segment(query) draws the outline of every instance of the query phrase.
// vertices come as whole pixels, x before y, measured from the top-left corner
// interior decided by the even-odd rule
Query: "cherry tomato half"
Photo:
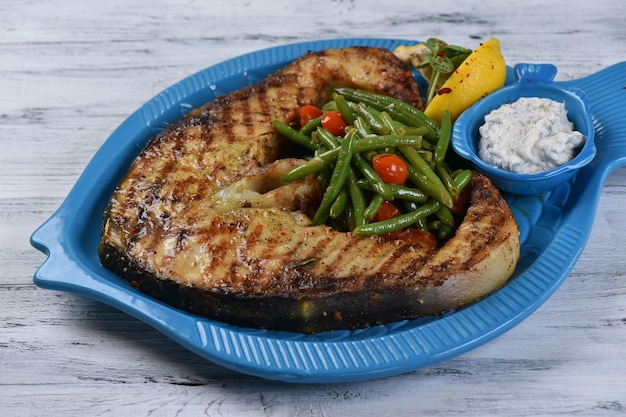
[[[402,214],[402,211],[392,203],[388,201],[384,201],[382,205],[372,220],[375,222],[382,221],[394,218]],[[402,229],[379,236],[385,240],[392,240],[397,239],[402,232]]]
[[[317,107],[313,105],[305,105],[299,108],[300,126],[302,127],[311,120],[315,119],[322,115],[322,110]]]
[[[324,113],[322,117],[322,126],[327,130],[333,134],[334,136],[343,137],[345,133],[345,129],[347,126],[347,124],[340,112],[336,111],[329,111]]]
[[[408,176],[408,168],[406,163],[399,156],[392,154],[378,154],[373,157],[372,164],[375,171],[385,183],[400,185],[404,184]]]
[[[382,221],[397,217],[402,214],[401,210],[392,203],[388,201],[384,201],[378,211],[375,215],[373,219],[374,222]]]
[[[436,236],[431,232],[413,227],[408,227],[399,233],[395,238],[403,241],[411,245],[417,245],[421,246],[426,249],[436,249],[438,244]]]

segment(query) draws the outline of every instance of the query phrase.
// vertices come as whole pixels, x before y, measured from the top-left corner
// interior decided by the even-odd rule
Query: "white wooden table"
[[[507,62],[550,62],[559,66],[558,80],[579,78],[626,59],[626,3],[618,0],[520,1],[483,0],[470,3],[446,0],[380,2],[371,0],[298,2],[294,0],[185,2],[113,0],[94,2],[52,0],[39,2],[0,1],[0,416],[59,415],[362,416],[398,415],[463,416],[611,416],[626,415],[626,206],[626,169],[617,170],[606,180],[589,243],[569,278],[540,309],[515,328],[482,347],[447,362],[403,375],[351,384],[294,385],[263,380],[230,371],[198,357],[146,325],[110,307],[79,296],[36,288],[31,276],[46,257],[29,245],[29,235],[57,209],[95,151],[129,114],[164,88],[199,70],[239,54],[290,42],[337,37],[384,37],[422,40],[432,36],[470,47],[491,36],[499,37]]]

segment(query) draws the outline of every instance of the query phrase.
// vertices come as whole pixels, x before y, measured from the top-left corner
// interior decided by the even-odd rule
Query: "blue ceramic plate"
[[[114,188],[146,142],[166,124],[173,122],[191,109],[227,92],[255,82],[308,51],[357,45],[367,45],[392,49],[401,44],[415,44],[411,41],[383,39],[338,39],[294,44],[272,48],[244,55],[208,68],[183,80],[162,92],[132,114],[109,138],[95,155],[60,208],[32,235],[31,244],[48,255],[33,280],[39,287],[76,293],[110,305],[147,323],[195,353],[216,363],[240,372],[269,379],[293,382],[338,382],[363,380],[399,374],[434,364],[462,354],[487,342],[511,328],[533,312],[553,293],[568,275],[582,251],[589,235],[603,182],[611,171],[626,164],[626,119],[616,111],[626,103],[626,61],[582,79],[563,83],[563,85],[582,89],[590,99],[596,132],[597,156],[593,162],[581,170],[575,178],[549,193],[533,198],[507,197],[521,229],[522,257],[514,277],[503,288],[486,298],[463,309],[442,316],[401,322],[354,331],[340,331],[309,335],[235,327],[178,310],[138,292],[117,276],[99,265],[97,250],[103,211]]]

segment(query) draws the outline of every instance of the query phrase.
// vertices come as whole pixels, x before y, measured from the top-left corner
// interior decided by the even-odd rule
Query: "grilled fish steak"
[[[114,193],[105,212],[99,251],[101,263],[146,293],[169,304],[194,313],[236,325],[310,333],[329,330],[358,328],[445,312],[478,300],[504,284],[513,272],[519,257],[519,232],[509,207],[487,177],[475,173],[470,184],[470,206],[454,237],[435,251],[400,241],[385,241],[376,237],[358,237],[323,226],[311,226],[311,220],[323,193],[313,175],[294,183],[283,183],[282,176],[302,161],[292,147],[273,131],[271,120],[293,121],[301,104],[324,104],[335,86],[362,88],[390,95],[422,108],[418,87],[407,68],[388,50],[366,47],[353,47],[309,53],[258,83],[220,97],[195,110],[151,139],[132,165]]]

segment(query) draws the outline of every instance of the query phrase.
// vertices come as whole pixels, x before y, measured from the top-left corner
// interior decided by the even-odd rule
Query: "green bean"
[[[404,155],[413,167],[417,169],[420,173],[424,175],[431,184],[438,189],[437,194],[441,196],[442,198],[440,202],[449,207],[452,205],[452,197],[447,189],[441,180],[428,164],[419,154],[415,149],[408,147],[400,147],[400,150]]]
[[[418,152],[421,157],[430,165],[430,164],[433,160],[433,152],[428,150],[423,149],[419,149]]]
[[[418,203],[423,203],[427,201],[428,197],[422,190],[410,187],[399,185],[391,185],[390,187],[391,191],[395,198],[412,201]]]
[[[388,148],[389,147],[400,147],[405,146],[414,148],[419,147],[422,142],[422,137],[420,136],[383,135],[372,137],[366,137],[356,140],[354,146],[354,153],[360,153],[366,151]]]
[[[435,165],[435,171],[449,192],[454,198],[459,192],[459,190],[454,181],[452,177],[443,163],[440,163]]]
[[[395,120],[385,111],[381,111],[379,115],[379,119],[383,125],[383,126],[387,128],[390,134],[398,134],[398,128],[399,128],[396,124]]]
[[[400,100],[384,95],[363,90],[347,88],[337,88],[336,91],[347,99],[365,104],[373,107],[381,111],[386,111],[391,115],[394,120],[401,122],[409,126],[417,127],[422,126],[427,127],[428,131],[425,136],[428,140],[437,140],[439,132],[439,127],[436,122],[414,107]]]
[[[331,206],[329,210],[329,217],[333,219],[339,218],[344,212],[348,204],[350,198],[349,193],[344,186],[335,200]]]
[[[432,153],[433,150],[434,152],[435,147],[432,143],[426,140],[425,139],[422,143],[421,149],[425,150],[423,151],[428,151]]]
[[[454,227],[446,224],[437,218],[436,220],[432,220],[427,223],[427,228],[430,232],[435,234],[439,239],[446,239],[450,236],[454,229]]]
[[[361,155],[364,159],[370,163],[371,163],[375,155],[379,154],[380,152],[380,150],[368,150],[370,151],[365,151],[360,153],[359,155]]]
[[[394,197],[390,189],[389,184],[386,184],[375,171],[374,169],[361,154],[355,153],[353,156],[353,161],[356,166],[365,178],[367,182],[371,185],[371,190],[376,193],[381,195],[387,200],[392,200]]]
[[[271,121],[274,128],[278,133],[300,145],[312,150],[316,150],[318,146],[312,142],[310,137],[299,132],[280,120],[275,119]]]
[[[457,174],[453,177],[455,183],[459,190],[460,191],[464,189],[469,183],[472,177],[472,171],[466,169]]]
[[[326,129],[322,127],[318,127],[316,131],[320,142],[326,146],[326,148],[331,149],[338,147],[339,143],[337,139],[331,132]]]
[[[398,121],[393,119],[386,111],[382,111],[370,106],[361,103],[361,105],[364,105],[367,111],[377,119],[382,124],[384,129],[389,129],[390,134],[400,134],[396,131],[399,129],[414,129],[416,133],[404,133],[402,134],[415,135],[422,135],[428,132],[428,128],[420,129],[422,128],[409,127],[402,123]],[[388,120],[384,120],[385,117]]]
[[[319,225],[325,223],[328,217],[330,208],[334,202],[343,187],[350,170],[350,162],[352,158],[354,139],[354,135],[347,135],[342,143],[335,165],[329,184],[322,198],[322,200],[312,220],[312,225]]]
[[[364,217],[366,221],[372,220],[377,213],[385,200],[380,194],[374,194],[364,211]]]
[[[408,212],[413,211],[420,207],[420,203],[415,202],[406,200],[402,202],[405,210],[403,211]]]
[[[396,231],[412,225],[420,219],[425,218],[435,213],[442,204],[432,199],[415,210],[401,215],[391,219],[370,223],[356,227],[353,231],[354,235],[359,236],[380,235]]]
[[[427,218],[419,218],[414,225],[416,227],[423,230],[430,231],[430,229],[427,224],[426,219]]]
[[[373,134],[372,133],[371,128],[363,118],[359,116],[358,115],[355,119],[354,124],[355,127],[361,136],[365,136]]]
[[[330,178],[331,173],[329,164],[319,169],[316,173],[316,178],[320,184],[324,191],[328,185]],[[318,149],[314,151],[314,156],[316,156],[327,151],[327,147],[320,145]]]
[[[312,143],[318,146],[319,147],[324,147],[319,137],[317,130],[316,130],[312,132],[311,131],[310,135]],[[319,149],[317,149],[314,154],[315,155],[320,154]]]
[[[451,171],[450,174],[452,178],[456,177],[459,174],[465,170],[462,169],[458,169]]]
[[[357,184],[357,180],[354,172],[351,168],[348,173],[347,180],[349,194],[352,205],[353,210],[354,220],[355,227],[366,224],[365,223],[364,213],[365,209],[365,197],[363,192],[361,188]]]
[[[451,227],[454,227],[455,223],[454,217],[450,210],[445,206],[441,205],[439,209],[435,214],[435,215],[442,223],[447,225]]]
[[[400,150],[404,156],[411,164],[415,168],[424,175],[431,181],[435,184],[439,180],[435,172],[431,168],[427,161],[422,156],[418,151],[413,148],[409,147],[400,147]]]
[[[317,118],[309,120],[305,125],[300,128],[299,132],[304,135],[308,136],[312,134],[312,132],[316,130],[322,124],[321,122],[322,118],[321,117],[317,117]]]
[[[346,100],[342,95],[335,93],[333,96],[333,100],[335,101],[337,108],[348,125],[354,125],[355,116],[351,108]]]
[[[403,135],[417,135],[422,136],[428,133],[428,128],[424,127],[426,126],[416,127],[402,126],[396,128],[396,134]]]
[[[319,183],[324,191],[328,186],[330,181],[331,173],[329,167],[330,166],[325,166],[316,173],[316,178]]]
[[[445,224],[441,224],[441,226],[439,227],[437,235],[439,239],[446,239],[451,235],[454,230],[453,226],[450,226]]]
[[[453,204],[451,195],[443,185],[438,185],[433,183],[423,174],[418,171],[410,163],[408,166],[408,179],[412,182],[427,195],[450,208]]]
[[[355,108],[355,113],[363,119],[374,133],[381,135],[385,135],[390,133],[389,129],[384,125],[377,115],[370,111],[370,109],[362,103],[359,103]]]
[[[427,201],[428,197],[424,192],[416,188],[393,184],[385,184],[391,195],[391,198],[384,198],[388,201],[391,201],[397,199],[416,202],[417,203],[423,203]],[[365,180],[360,180],[358,183],[360,187],[368,191],[373,192],[377,192],[369,181]]]
[[[333,100],[331,100],[323,105],[321,109],[323,112],[334,111],[338,111],[337,105],[335,101]]]
[[[442,224],[441,220],[437,219],[429,219],[431,220],[425,219],[426,220],[426,227],[427,227],[429,231],[434,232],[438,231],[441,228]]]
[[[294,168],[284,175],[283,180],[287,182],[295,181],[303,178],[307,176],[318,172],[325,167],[326,167],[335,161],[341,148],[338,147],[316,155],[303,164]]]
[[[433,158],[435,163],[439,163],[444,160],[446,154],[448,149],[451,136],[452,124],[452,118],[450,110],[445,110],[442,114],[441,124],[439,138],[436,145]]]

